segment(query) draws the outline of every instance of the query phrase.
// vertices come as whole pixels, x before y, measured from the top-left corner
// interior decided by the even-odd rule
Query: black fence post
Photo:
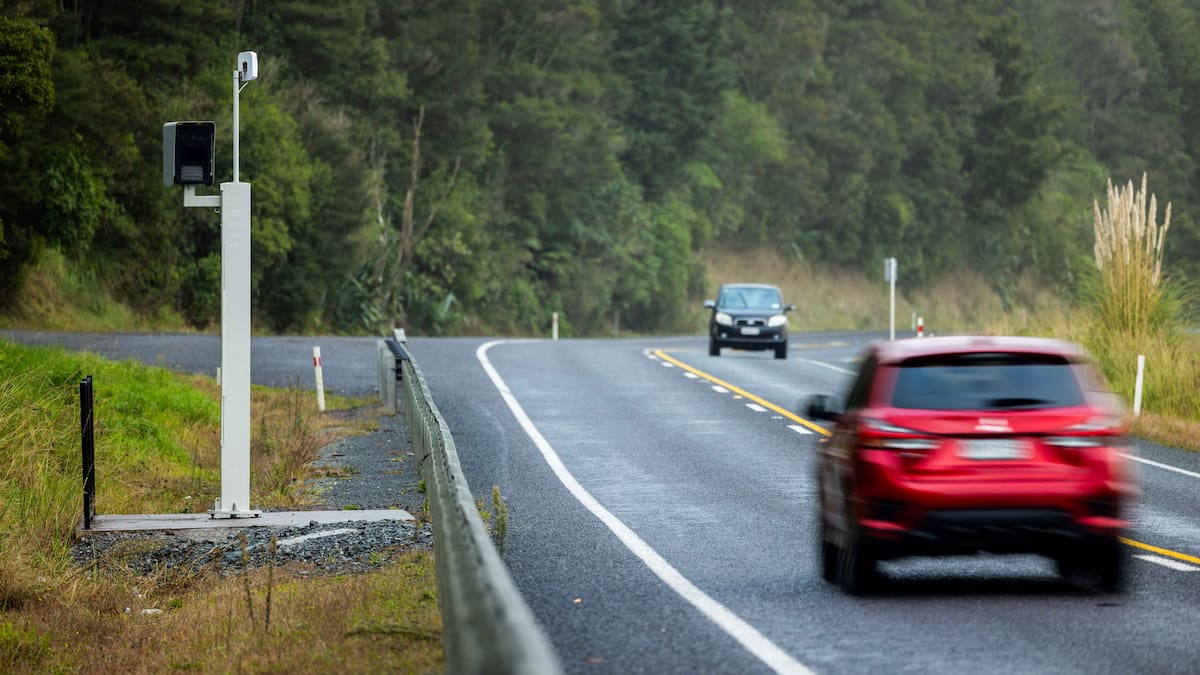
[[[90,530],[92,518],[94,514],[95,480],[94,414],[93,379],[89,374],[80,384],[82,461],[83,477],[83,529]]]

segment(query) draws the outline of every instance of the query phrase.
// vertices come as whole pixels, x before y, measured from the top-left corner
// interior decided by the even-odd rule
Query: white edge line
[[[785,652],[748,623],[694,585],[625,524],[602,505],[574,478],[555,451],[533,423],[487,357],[487,353],[492,347],[507,342],[501,340],[488,342],[480,346],[476,353],[478,360],[523,429],[534,443],[557,478],[577,500],[611,530],[622,543],[671,589],[691,604],[775,672],[810,675],[812,671]]]
[[[1200,568],[1178,561],[1154,555],[1135,555],[1136,558],[1160,565],[1178,571],[1191,572],[1200,571]]]
[[[1129,454],[1121,453],[1121,456],[1131,460],[1166,470],[1174,472],[1191,477],[1200,478],[1200,473],[1190,471],[1165,464],[1142,458]]]

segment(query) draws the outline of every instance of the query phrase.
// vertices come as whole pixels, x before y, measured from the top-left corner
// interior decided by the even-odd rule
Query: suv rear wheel
[[[844,537],[841,546],[837,547],[837,582],[843,591],[851,595],[863,595],[872,591],[877,583],[878,577],[877,563],[857,523],[850,524],[851,530]]]
[[[1091,547],[1093,559],[1092,563],[1093,569],[1097,577],[1100,590],[1107,592],[1119,592],[1125,589],[1129,554],[1127,547],[1118,539],[1114,537],[1096,540]]]
[[[819,533],[820,559],[819,563],[823,580],[830,583],[836,582],[838,574],[838,548],[828,540],[828,529],[823,512],[818,514],[820,521]]]
[[[1056,560],[1059,574],[1069,582],[1102,592],[1122,592],[1126,587],[1129,552],[1126,546],[1115,537],[1109,538],[1096,538],[1072,551],[1061,554]]]

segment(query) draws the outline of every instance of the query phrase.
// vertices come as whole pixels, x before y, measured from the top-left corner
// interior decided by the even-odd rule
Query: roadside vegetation
[[[97,479],[96,513],[205,512],[219,493],[219,404],[213,379],[179,375],[130,361],[115,363],[89,354],[20,346],[0,340],[0,672],[160,672],[183,669],[205,672],[325,672],[336,668],[356,672],[429,672],[441,669],[440,628],[432,552],[410,552],[378,572],[346,577],[312,578],[299,566],[243,571],[228,577],[165,568],[144,576],[130,573],[117,558],[95,568],[77,569],[68,557],[74,530],[81,516],[81,460],[79,434],[78,383],[85,375],[94,375]],[[308,393],[255,387],[252,393],[252,496],[257,507],[302,507],[313,500],[304,485],[317,451],[338,434],[355,433],[354,423],[319,414]],[[329,409],[357,407],[379,412],[369,402],[327,397]]]
[[[1079,301],[1062,312],[1039,312],[1022,321],[1010,317],[993,325],[992,330],[1056,336],[1081,343],[1097,358],[1113,388],[1130,403],[1134,403],[1138,356],[1146,356],[1140,416],[1135,420],[1134,434],[1169,445],[1200,451],[1200,336],[1188,330],[1195,327],[1186,310],[1197,302],[1191,286],[1171,278],[1163,266],[1166,237],[1172,218],[1170,203],[1160,212],[1155,195],[1149,192],[1145,175],[1138,187],[1132,182],[1114,187],[1110,180],[1104,201],[1097,200],[1094,206],[1095,272],[1080,281]]]
[[[693,326],[689,305],[705,290],[698,257],[729,243],[780,250],[786,259],[877,277],[883,257],[898,257],[904,283],[929,288],[974,274],[1000,289],[1005,309],[1019,306],[1013,290],[1028,278],[1065,295],[1088,264],[1088,212],[1107,175],[1121,182],[1151,168],[1154,182],[1179,205],[1200,203],[1200,48],[1200,8],[1178,0],[957,2],[952,0],[746,2],[532,2],[461,0],[452,4],[377,0],[195,3],[184,0],[144,0],[134,3],[24,1],[0,4],[0,176],[0,305],[9,305],[43,251],[54,249],[150,322],[181,321],[205,331],[219,318],[220,229],[211,210],[182,208],[180,191],[160,181],[162,123],[172,120],[214,120],[217,130],[216,181],[232,176],[232,95],[228,72],[238,49],[259,49],[262,76],[240,96],[240,175],[254,185],[253,314],[266,331],[378,333],[397,322],[416,334],[542,334],[557,311],[565,337],[607,335],[613,325],[639,333],[679,332]],[[1166,254],[1172,266],[1194,278],[1200,273],[1200,218],[1181,207],[1171,229],[1187,246]]]

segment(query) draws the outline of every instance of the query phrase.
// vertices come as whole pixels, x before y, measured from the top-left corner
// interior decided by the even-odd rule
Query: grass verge
[[[113,363],[92,355],[0,342],[0,672],[160,672],[180,669],[207,672],[324,672],[335,668],[357,672],[438,672],[442,657],[432,553],[410,551],[377,573],[317,579],[301,566],[251,571],[232,579],[168,568],[144,577],[119,568],[77,569],[69,561],[69,549],[81,502],[78,383],[88,373],[96,377],[97,513],[203,512],[219,492],[219,405],[212,378],[182,376],[132,362]],[[335,434],[353,433],[344,420],[318,414],[307,393],[256,388],[252,392],[253,439],[252,498],[262,508],[302,506],[309,498],[303,490],[309,464]],[[332,408],[363,406],[366,402],[328,397]],[[270,596],[270,625],[264,610]]]
[[[1123,396],[1130,405],[1134,402],[1138,354],[1147,357],[1144,373],[1141,415],[1135,419],[1133,434],[1148,440],[1170,446],[1200,451],[1200,352],[1200,336],[1178,330],[1165,330],[1136,333],[1115,329],[1081,308],[1064,313],[1046,313],[1021,321],[1008,320],[994,323],[989,332],[1016,334],[1045,335],[1076,342],[1084,346],[1097,360],[1113,390]]]

